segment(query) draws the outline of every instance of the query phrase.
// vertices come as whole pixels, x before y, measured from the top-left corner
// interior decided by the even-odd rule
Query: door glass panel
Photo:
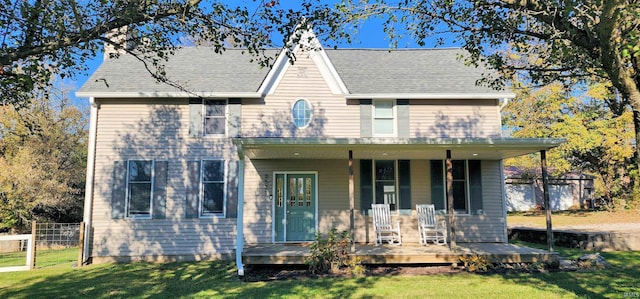
[[[295,178],[290,178],[289,181],[289,199],[289,206],[294,207],[292,206],[296,206],[296,198],[294,189],[295,191],[296,189],[296,182]]]
[[[298,206],[304,206],[304,197],[305,199],[304,187],[303,178],[298,178]]]
[[[282,175],[277,175],[276,182],[276,206],[278,207],[282,207],[283,205],[284,191],[284,184]]]
[[[311,193],[311,178],[306,178],[306,193],[305,197],[306,201],[306,206],[311,206],[312,202]]]

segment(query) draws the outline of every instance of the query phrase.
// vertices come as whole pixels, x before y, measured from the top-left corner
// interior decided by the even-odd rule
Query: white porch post
[[[236,231],[237,229],[236,250],[236,258],[237,272],[238,276],[244,276],[244,270],[242,260],[242,253],[244,244],[243,225],[243,216],[244,194],[244,178],[245,160],[243,151],[240,144],[238,144],[239,165],[238,166],[238,189],[237,194],[238,198],[237,209],[237,224]]]
[[[546,150],[541,150],[541,166],[542,170],[543,190],[543,197],[546,216],[547,240],[548,250],[553,253],[554,250],[554,244],[552,227],[551,208],[550,206],[548,173],[547,169]]]

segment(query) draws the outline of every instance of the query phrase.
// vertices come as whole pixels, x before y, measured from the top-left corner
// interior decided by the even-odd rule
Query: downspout
[[[95,165],[96,136],[97,132],[97,117],[99,105],[95,101],[94,96],[89,98],[91,108],[90,113],[90,120],[88,141],[87,164],[87,170],[85,188],[85,195],[83,220],[85,224],[84,239],[82,258],[82,264],[86,264],[89,258],[89,245],[91,242],[90,238],[92,227],[92,213]]]
[[[237,150],[239,158],[238,175],[238,190],[237,197],[238,195],[237,206],[237,226],[236,253],[236,257],[237,273],[239,277],[244,277],[244,269],[242,261],[242,255],[244,243],[243,226],[243,217],[244,195],[244,177],[245,161],[243,149],[241,144],[237,144],[238,150]]]
[[[502,104],[500,106],[499,110],[501,113],[504,108],[505,108],[509,101],[509,98],[505,98],[507,97],[503,98],[502,99]]]

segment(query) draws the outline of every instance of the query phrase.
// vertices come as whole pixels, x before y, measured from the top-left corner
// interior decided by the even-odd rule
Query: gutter
[[[76,92],[76,96],[79,97],[116,98],[191,98],[195,97],[216,98],[261,98],[262,94],[258,92],[166,92],[162,91],[142,92],[120,92],[98,91],[84,91],[80,92]]]
[[[89,258],[89,248],[92,223],[92,213],[95,165],[96,136],[97,132],[97,117],[99,106],[95,101],[94,96],[89,98],[91,108],[90,113],[90,122],[88,143],[87,164],[87,170],[85,186],[85,195],[83,220],[85,224],[83,249],[82,256],[82,264],[86,264]]]
[[[237,274],[239,277],[243,277],[245,272],[242,261],[242,254],[244,245],[243,222],[244,191],[244,181],[245,159],[243,149],[241,144],[236,144],[239,157],[238,174],[238,188],[237,213],[237,224],[236,228],[237,232],[236,241],[236,258]]]
[[[502,104],[500,106],[499,111],[502,112],[502,111],[506,106],[508,103],[510,99],[511,98],[506,97],[504,98],[502,98]]]

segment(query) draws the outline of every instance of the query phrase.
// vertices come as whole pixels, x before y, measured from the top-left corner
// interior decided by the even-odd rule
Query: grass
[[[36,252],[36,268],[53,267],[67,267],[78,260],[78,247],[73,247],[71,248],[60,249],[38,250]],[[0,253],[0,267],[17,266],[24,266],[26,261],[26,254],[25,250],[20,252]]]
[[[636,223],[640,222],[640,210],[624,210],[612,212],[610,211],[585,211],[579,210],[573,211],[556,211],[552,212],[552,222],[554,226],[585,225],[617,224],[626,223]],[[542,228],[546,227],[545,211],[535,211],[533,212],[509,212],[507,218],[507,222],[509,226],[525,226],[538,227]]]
[[[304,298],[385,298],[392,297],[415,298],[466,298],[475,297],[498,298],[617,298],[640,296],[640,252],[610,252],[601,254],[615,267],[613,269],[579,272],[563,272],[504,274],[443,274],[423,276],[373,276],[357,278],[322,278],[316,279],[304,278],[280,281],[260,282],[244,282],[236,278],[234,264],[227,261],[156,264],[142,263],[93,265],[77,269],[67,268],[49,268],[24,272],[0,273],[0,298]],[[577,256],[583,253],[579,250],[559,249],[561,254]]]
[[[25,266],[26,260],[26,252],[22,251],[23,252],[8,252],[0,253],[0,267],[24,266]]]

